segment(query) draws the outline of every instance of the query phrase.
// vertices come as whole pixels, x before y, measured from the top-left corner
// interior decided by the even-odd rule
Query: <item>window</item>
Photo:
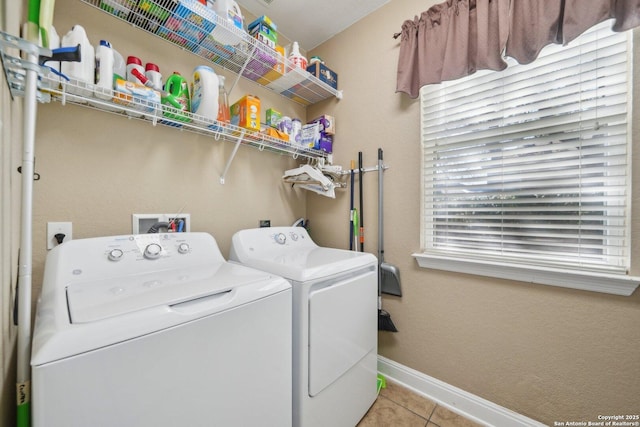
[[[630,138],[629,134],[630,99],[629,32],[613,33],[609,23],[603,23],[584,34],[568,46],[549,45],[531,65],[520,65],[512,60],[503,72],[480,72],[459,80],[423,87],[421,91],[421,135],[423,150],[422,254],[416,254],[420,265],[535,282],[630,295],[638,281],[627,276],[630,259]]]

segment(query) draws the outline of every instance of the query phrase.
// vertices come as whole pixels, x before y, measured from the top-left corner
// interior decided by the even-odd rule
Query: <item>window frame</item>
[[[420,218],[421,236],[421,252],[412,254],[420,267],[517,281],[628,296],[632,294],[640,283],[640,277],[631,276],[628,272],[621,274],[617,272],[610,273],[606,271],[590,271],[586,269],[573,269],[561,266],[546,266],[514,261],[505,261],[493,259],[473,258],[463,254],[445,253],[435,250],[430,252],[425,241],[425,229],[428,218],[425,206],[426,199],[424,174],[426,167],[424,163],[425,148],[421,131],[421,147],[422,153],[421,176],[421,214]],[[627,187],[631,189],[633,179],[632,170],[631,152],[633,147],[632,133],[633,117],[632,111],[633,96],[628,96],[627,145],[628,149],[627,176],[628,181]],[[629,94],[633,93],[634,76],[632,68],[633,59],[635,55],[633,48],[632,37],[628,34],[627,39],[627,68]],[[632,206],[630,194],[627,206],[628,234],[632,232],[631,212]],[[424,95],[421,89],[420,106],[424,101]],[[627,255],[631,258],[631,246]],[[422,123],[422,111],[419,119]]]

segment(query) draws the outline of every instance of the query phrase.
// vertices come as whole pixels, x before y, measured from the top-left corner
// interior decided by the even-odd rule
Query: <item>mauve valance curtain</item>
[[[624,31],[640,25],[640,0],[448,0],[430,8],[418,17],[403,22],[397,73],[397,92],[405,92],[412,98],[416,98],[422,86],[460,78],[482,69],[503,70],[507,66],[503,59],[503,55],[511,56],[520,63],[531,63],[545,46],[552,43],[567,44],[589,28],[607,19],[614,18],[613,31]]]

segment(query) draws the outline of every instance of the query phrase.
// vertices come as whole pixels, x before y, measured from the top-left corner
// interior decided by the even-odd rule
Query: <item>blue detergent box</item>
[[[258,18],[250,23],[249,23],[247,28],[250,33],[255,27],[264,26],[268,27],[274,31],[275,32],[277,32],[277,26],[268,16],[264,15],[263,15]]]
[[[320,80],[332,87],[332,88],[337,89],[338,83],[338,75],[332,70],[327,67],[322,63],[318,62],[315,62],[307,67],[306,71],[318,78]]]
[[[200,3],[196,0],[181,0],[171,15],[157,32],[157,34],[174,42],[195,51],[199,43],[206,38],[216,26],[216,15],[213,10]]]

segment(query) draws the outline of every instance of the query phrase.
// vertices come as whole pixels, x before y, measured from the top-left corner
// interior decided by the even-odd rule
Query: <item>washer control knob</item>
[[[155,243],[150,243],[145,249],[143,254],[145,258],[150,259],[156,259],[160,257],[162,251],[162,247],[159,244]]]
[[[111,261],[117,261],[121,260],[124,254],[124,252],[120,249],[115,248],[117,249],[112,249],[108,254],[108,259]]]
[[[180,243],[178,247],[178,252],[181,254],[185,254],[189,252],[190,251],[190,247],[188,243],[183,243],[185,242],[181,243]]]
[[[285,244],[286,240],[286,237],[284,233],[278,233],[275,237],[275,241],[279,244]]]
[[[298,234],[294,233],[296,232],[292,232],[291,231],[290,236],[293,241],[297,241],[298,239]]]

